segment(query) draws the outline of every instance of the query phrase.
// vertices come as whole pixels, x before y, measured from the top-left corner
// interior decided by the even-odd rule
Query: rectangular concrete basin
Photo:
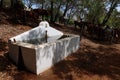
[[[45,42],[43,39],[43,42],[39,42],[39,40],[42,40],[41,36],[42,36],[39,32],[38,30],[37,32],[38,28],[36,28],[31,30],[14,37],[10,38],[9,41],[9,55],[12,60],[18,67],[22,65],[28,70],[36,74],[42,73],[42,72],[46,70],[52,66],[56,63],[62,60],[69,55],[74,52],[79,48],[80,42],[80,37],[78,35],[70,34],[65,34],[61,36],[61,37],[56,40],[53,39],[57,39],[53,37],[47,38],[49,39],[48,42]],[[27,34],[31,32],[31,31],[37,36],[34,36],[30,34]],[[15,38],[15,42],[14,40]]]

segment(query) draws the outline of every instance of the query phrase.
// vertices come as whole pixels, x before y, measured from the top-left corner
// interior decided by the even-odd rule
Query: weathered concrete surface
[[[52,66],[53,65],[58,62],[62,60],[70,54],[74,52],[79,48],[80,38],[78,35],[68,34],[65,35],[64,38],[59,39],[63,34],[63,33],[51,27],[48,27],[50,25],[45,22],[46,23],[45,25],[44,22],[40,24],[40,26],[16,36],[9,39],[9,55],[11,59],[15,62],[15,64],[19,66],[24,65],[25,68],[30,71],[37,74],[41,73]],[[28,41],[36,39],[35,40],[35,42],[42,41],[42,37],[43,38],[45,37],[45,33],[46,29],[48,33],[47,37],[48,42],[43,44],[40,43],[38,44],[31,43]],[[15,43],[14,41],[15,38]],[[47,24],[47,28],[46,27]]]
[[[37,63],[36,64],[37,68],[37,72],[36,73],[38,74],[49,68],[54,64],[62,60],[70,54],[76,51],[79,47],[79,43],[80,39],[79,36],[73,36],[75,37],[70,37],[59,40],[55,42],[49,43],[42,46],[37,46],[36,51],[36,59]]]
[[[79,45],[80,37],[76,35],[70,35],[72,36],[68,37],[58,40],[54,42],[51,42],[40,45],[35,45],[27,43],[20,42],[12,43],[13,44],[9,43],[9,50],[10,54],[9,54],[12,60],[18,65],[20,64],[18,62],[19,58],[18,60],[19,54],[19,46],[21,47],[21,51],[23,58],[24,63],[23,65],[30,71],[37,74],[41,73],[52,66],[53,65],[58,62],[62,60],[70,54],[76,51],[79,47]]]
[[[44,22],[41,22],[39,26],[30,30],[23,33],[14,37],[10,38],[10,39],[13,43],[15,38],[16,41],[21,41],[22,42],[30,40],[36,39],[43,40],[41,39],[45,38],[46,32],[47,31],[48,42],[51,42],[56,40],[62,36],[64,34],[62,32],[55,29],[49,26],[48,22],[46,21],[42,21]]]

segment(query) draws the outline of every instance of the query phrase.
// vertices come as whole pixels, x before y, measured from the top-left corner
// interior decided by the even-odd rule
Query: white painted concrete
[[[40,22],[39,26],[30,30],[23,33],[14,37],[10,38],[10,39],[13,43],[15,38],[16,41],[25,41],[33,39],[40,39],[44,38],[46,33],[44,32],[47,31],[48,42],[51,42],[56,40],[60,38],[63,34],[63,32],[57,30],[51,27],[50,26],[48,22],[47,21],[43,21],[41,22]]]
[[[37,68],[37,74],[38,74],[44,71],[49,68],[56,63],[62,60],[69,55],[74,52],[79,48],[79,41],[80,41],[78,36],[74,36],[74,37],[65,38],[51,43],[43,45],[44,46],[37,46],[36,51],[36,56],[37,66],[36,64]]]
[[[40,28],[42,27],[42,28],[46,29],[45,26],[43,27],[43,25],[40,25],[40,26],[31,30],[21,34],[17,36],[10,38],[9,47],[9,55],[12,60],[18,65],[19,56],[20,52],[21,52],[24,63],[24,65],[27,69],[28,70],[36,74],[37,74],[41,73],[49,68],[56,63],[62,60],[69,55],[74,52],[79,48],[80,38],[78,35],[69,34],[65,34],[70,36],[68,37],[67,37],[57,40],[42,44],[36,45],[28,43],[25,43],[24,40],[34,39],[35,38],[39,38],[44,37],[41,35],[43,35],[41,31],[44,30]],[[48,26],[47,29],[48,31],[51,34],[47,36],[51,36],[54,37],[55,36],[52,31],[52,30],[61,35],[63,35],[63,33],[53,28]],[[16,42],[13,41],[14,37],[16,39]],[[18,49],[21,48],[21,51]],[[53,33],[54,36],[52,36]],[[51,39],[55,40],[53,38]],[[44,31],[43,32],[44,34]]]

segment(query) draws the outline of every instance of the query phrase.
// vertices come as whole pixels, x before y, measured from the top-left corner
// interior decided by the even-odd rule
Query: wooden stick
[[[46,29],[45,36],[46,44],[48,42],[47,39],[48,38],[47,34],[47,30]]]

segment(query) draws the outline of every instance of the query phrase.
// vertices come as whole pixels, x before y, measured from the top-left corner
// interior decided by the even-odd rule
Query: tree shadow
[[[7,71],[8,67],[11,65],[8,55],[7,51],[9,50],[7,48],[8,44],[5,40],[1,39],[0,40],[0,72]]]
[[[6,74],[10,76],[15,80],[27,80],[31,79],[32,80],[36,80],[37,76],[36,78],[36,75],[34,75],[28,71],[26,70],[18,70],[17,66],[15,66],[13,62],[9,57],[9,53],[7,52],[6,54],[5,52],[3,56],[0,56],[0,72],[5,73],[3,72],[8,73]],[[6,75],[6,77],[7,77],[7,76]],[[5,79],[6,79],[6,78],[5,77]]]
[[[73,80],[72,79],[73,74],[75,74],[79,77],[85,74],[88,75],[93,75],[98,74],[96,75],[102,76],[106,75],[110,78],[115,80],[119,80],[120,78],[120,54],[118,50],[114,48],[110,47],[106,47],[100,46],[97,48],[92,48],[89,46],[87,46],[86,49],[88,49],[86,52],[81,49],[80,49],[75,53],[66,58],[65,60],[60,62],[55,65],[52,69],[55,75],[56,74],[59,78],[64,79],[69,79]]]
[[[0,53],[2,51],[6,51],[7,49],[6,50],[7,44],[7,42],[1,39],[0,40]]]
[[[11,60],[10,59],[8,55],[10,53],[4,53],[4,55],[0,55],[0,72],[9,71],[10,70],[10,66],[12,66]]]

